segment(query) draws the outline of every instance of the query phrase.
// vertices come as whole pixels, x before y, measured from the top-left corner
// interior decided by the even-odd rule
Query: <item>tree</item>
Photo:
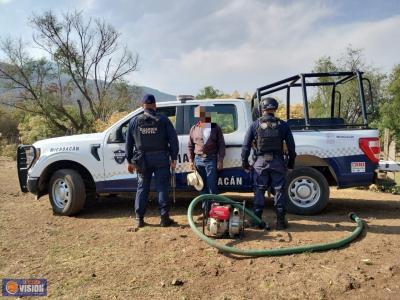
[[[330,111],[331,91],[332,87],[320,86],[317,90],[316,96],[311,100],[309,104],[310,116],[327,117]],[[324,72],[329,72],[338,71],[338,67],[332,61],[331,57],[327,56],[323,56],[316,61],[313,71],[317,73]],[[331,80],[329,77],[322,77],[318,79],[321,82],[327,82]]]
[[[216,89],[212,86],[207,86],[200,90],[199,94],[196,95],[196,99],[214,99],[223,97],[224,93],[221,91],[217,89]]]
[[[252,97],[252,94],[248,92],[246,92],[243,94],[243,98],[247,101],[250,101]]]
[[[48,125],[45,121],[43,117],[39,115],[35,115],[31,116],[27,114],[22,122],[18,126],[19,134],[21,143],[26,144],[31,144],[36,141],[42,139],[61,135],[64,133],[59,129]]]
[[[240,93],[236,90],[234,90],[231,95],[232,98],[237,98],[235,99],[241,98],[241,97]]]
[[[4,140],[8,143],[14,143],[18,142],[16,141],[18,136],[18,122],[17,117],[13,114],[7,111],[1,110],[0,108],[0,139]]]
[[[0,64],[0,77],[5,82],[4,87],[9,91],[14,91],[18,101],[14,103],[10,103],[2,101],[3,104],[7,104],[23,110],[27,112],[42,116],[47,121],[57,127],[64,132],[68,131],[68,127],[63,123],[63,119],[69,118],[75,126],[77,122],[68,112],[64,113],[65,108],[60,97],[58,102],[53,99],[53,94],[50,87],[50,84],[46,84],[46,80],[49,81],[55,80],[56,76],[56,72],[50,62],[43,58],[36,60],[30,57],[25,49],[24,43],[20,40],[5,39],[0,42],[0,48],[5,55],[7,59],[6,63]],[[80,130],[79,125],[75,127]]]
[[[26,50],[26,45],[20,40],[5,39],[0,43],[0,47],[6,58],[6,64],[0,64],[0,77],[7,82],[6,87],[16,93],[19,100],[16,104],[8,104],[40,116],[47,122],[65,133],[72,132],[84,132],[92,129],[94,120],[106,121],[117,108],[126,110],[131,101],[124,78],[136,70],[138,62],[138,55],[134,55],[125,47],[119,47],[120,34],[110,25],[99,19],[84,19],[81,12],[68,13],[59,18],[53,12],[49,11],[39,15],[35,15],[31,18],[30,23],[34,30],[34,43],[49,56],[49,59],[32,59]]]
[[[381,129],[388,128],[397,141],[400,142],[400,86],[400,64],[394,67],[392,72],[389,77],[389,83],[387,87],[388,99],[385,103],[382,104],[379,110],[380,120],[377,124]]]
[[[363,49],[354,49],[349,46],[343,54],[334,62],[331,57],[322,57],[316,61],[313,71],[318,72],[344,71],[355,70],[359,70],[364,72],[364,76],[370,80],[372,89],[372,97],[376,106],[384,101],[384,85],[385,75],[379,72],[377,68],[366,63],[363,57]],[[360,119],[361,113],[358,85],[356,79],[343,84],[338,85],[337,90],[342,94],[341,109],[341,116],[349,123],[355,123]],[[326,117],[330,116],[330,104],[332,87],[322,86],[317,88],[315,96],[310,99],[309,107],[311,116],[316,117]],[[377,116],[375,113],[369,116],[370,121],[376,120]],[[320,78],[319,82],[330,80],[329,78]],[[339,111],[337,106],[334,111]],[[366,86],[364,91],[367,91]]]

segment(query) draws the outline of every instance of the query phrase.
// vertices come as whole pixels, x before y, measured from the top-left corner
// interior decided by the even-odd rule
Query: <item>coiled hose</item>
[[[259,256],[272,256],[287,255],[306,252],[325,251],[342,247],[348,244],[358,237],[364,228],[363,221],[354,213],[350,213],[349,216],[352,221],[356,222],[357,226],[351,234],[344,238],[334,241],[326,243],[315,244],[293,247],[266,249],[241,249],[234,247],[224,245],[219,243],[215,240],[204,235],[197,227],[193,219],[193,211],[197,204],[203,201],[208,200],[216,201],[219,203],[229,204],[236,208],[243,209],[242,205],[224,196],[220,195],[204,194],[193,199],[189,206],[187,214],[190,227],[199,238],[211,246],[216,248],[223,252],[239,255],[256,257]],[[261,227],[265,227],[265,223],[251,211],[245,208],[245,214],[257,224]]]

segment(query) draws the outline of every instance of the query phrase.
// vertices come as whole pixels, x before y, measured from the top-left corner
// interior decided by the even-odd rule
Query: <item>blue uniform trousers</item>
[[[135,212],[137,218],[143,218],[145,214],[148,202],[148,197],[152,176],[154,173],[156,190],[158,193],[158,201],[161,216],[169,214],[169,198],[170,176],[170,167],[169,158],[166,152],[159,152],[155,153],[145,153],[145,162],[146,168],[144,172],[138,175],[138,183],[135,201]]]
[[[253,204],[253,210],[256,215],[261,216],[265,205],[265,192],[271,190],[274,194],[274,204],[277,215],[284,215],[286,211],[286,198],[284,193],[284,189],[286,182],[286,175],[287,171],[283,159],[279,158],[275,158],[271,161],[266,161],[262,156],[258,156],[254,166],[254,172],[253,176],[255,191],[255,196]]]
[[[216,157],[202,157],[196,154],[195,159],[195,166],[203,180],[204,184],[201,194],[218,194],[217,181],[217,161]]]
[[[200,194],[218,194],[217,182],[218,178],[217,167],[217,160],[216,156],[206,157],[202,157],[196,154],[195,159],[195,164],[196,168],[203,180],[204,186]],[[207,215],[211,206],[211,202],[206,209]],[[203,210],[205,207],[205,202],[203,202]]]

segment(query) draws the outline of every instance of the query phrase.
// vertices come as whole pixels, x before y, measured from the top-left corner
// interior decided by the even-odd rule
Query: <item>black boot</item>
[[[259,224],[254,221],[251,221],[250,226],[252,228],[263,229],[270,230],[270,228],[268,224],[269,223],[267,223],[263,221],[260,223]],[[254,214],[262,220],[262,213],[256,213]]]
[[[163,227],[168,227],[177,223],[172,219],[170,218],[168,214],[164,215],[161,216],[160,226]]]
[[[280,214],[282,215],[277,215],[276,224],[276,230],[283,230],[287,228],[288,226],[288,224],[286,218],[284,214]]]
[[[138,217],[136,218],[135,219],[135,226],[136,228],[140,228],[145,226],[145,223],[143,218]]]

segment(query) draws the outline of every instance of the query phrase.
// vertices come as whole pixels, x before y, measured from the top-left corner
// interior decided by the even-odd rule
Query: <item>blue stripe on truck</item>
[[[250,175],[241,168],[237,167],[238,168],[229,168],[225,169],[219,174],[218,183],[219,188],[221,192],[230,191],[242,191],[244,192],[253,190],[252,185],[250,181]],[[125,179],[105,181],[96,182],[96,190],[101,193],[104,192],[132,192],[136,191],[137,187],[137,179],[128,178],[130,179]],[[186,177],[188,173],[176,173],[176,190],[194,190],[194,188],[187,185]],[[154,179],[152,181],[151,190],[155,191]]]
[[[372,163],[365,155],[355,155],[353,156],[349,156],[326,158],[326,161],[331,167],[335,173],[338,183],[338,188],[343,188],[357,186],[363,186],[372,184],[374,180],[377,164]],[[253,190],[250,174],[245,172],[240,166],[235,168],[228,168],[219,173],[218,184],[220,192],[236,191],[241,192],[248,192]],[[96,182],[96,186],[97,192],[134,192],[137,188],[137,179],[133,179],[125,179],[115,180]],[[186,177],[187,173],[176,173],[176,190],[194,190],[194,188],[187,186]],[[365,172],[357,173],[352,172],[351,167],[351,162],[361,162],[365,163]],[[154,179],[151,186],[151,190],[155,191]]]
[[[372,184],[374,180],[375,174],[378,164],[373,163],[364,155],[355,155],[353,156],[333,157],[325,159],[335,172],[338,183],[338,188],[344,188],[358,186],[364,186]],[[365,163],[365,172],[356,173],[351,171],[351,164],[354,163],[359,163],[357,162]]]

